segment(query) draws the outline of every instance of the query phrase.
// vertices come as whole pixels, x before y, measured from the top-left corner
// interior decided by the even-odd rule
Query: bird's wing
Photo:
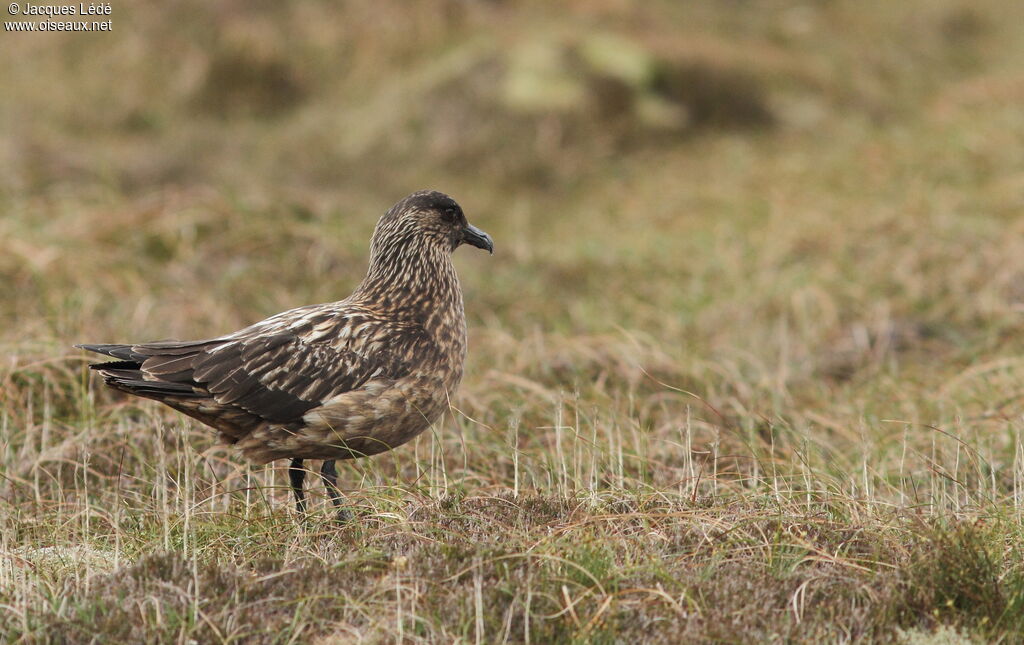
[[[221,406],[239,408],[270,422],[287,423],[299,420],[305,412],[344,392],[358,388],[374,377],[398,378],[409,372],[407,364],[392,347],[381,348],[368,355],[322,342],[310,342],[298,335],[288,332],[229,340],[212,346],[199,346],[196,351],[178,354],[173,347],[133,346],[134,351],[148,355],[140,366],[147,378],[177,384],[186,383],[209,392],[209,397]]]
[[[103,373],[108,384],[123,391],[168,402],[190,398],[206,400],[202,407],[241,411],[274,423],[298,422],[305,412],[342,393],[358,388],[373,378],[399,378],[409,373],[408,358],[424,338],[421,326],[377,319],[368,312],[354,309],[342,314],[319,305],[284,312],[231,335],[203,341],[165,341],[128,345],[83,345],[79,346],[120,360],[91,366]]]

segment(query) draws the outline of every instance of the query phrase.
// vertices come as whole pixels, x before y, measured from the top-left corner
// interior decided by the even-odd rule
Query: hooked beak
[[[491,238],[488,234],[472,225],[467,224],[463,231],[462,241],[467,244],[471,245],[478,248],[487,250],[493,256],[493,242]]]

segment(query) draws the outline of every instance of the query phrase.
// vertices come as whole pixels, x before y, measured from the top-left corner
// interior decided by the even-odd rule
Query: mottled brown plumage
[[[459,205],[442,193],[422,190],[397,203],[379,220],[372,239],[368,274],[350,297],[340,301],[288,310],[231,334],[201,341],[166,341],[136,344],[78,345],[119,360],[91,365],[103,375],[107,385],[130,394],[158,400],[218,430],[219,436],[253,462],[264,463],[281,458],[292,458],[292,482],[300,511],[303,507],[301,459],[326,459],[322,473],[336,503],[340,498],[334,486],[334,460],[373,455],[405,443],[423,431],[442,414],[461,379],[466,349],[466,330],[461,289],[450,256],[463,242],[493,252],[492,242],[485,233],[468,224]]]

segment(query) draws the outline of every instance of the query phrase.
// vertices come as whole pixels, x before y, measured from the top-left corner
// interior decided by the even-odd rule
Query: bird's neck
[[[448,250],[432,247],[414,249],[401,246],[392,249],[378,250],[372,255],[367,275],[354,293],[358,298],[372,303],[376,309],[403,318],[417,319],[427,327],[439,321],[437,316],[463,318],[463,305],[460,285]]]

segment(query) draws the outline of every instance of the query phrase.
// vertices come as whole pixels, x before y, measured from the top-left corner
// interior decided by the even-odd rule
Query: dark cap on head
[[[451,251],[461,244],[466,244],[486,250],[493,254],[493,242],[488,234],[468,223],[462,209],[455,200],[442,192],[431,190],[423,190],[411,194],[394,205],[382,218],[380,228],[389,228],[413,214],[437,214],[436,218],[420,219],[417,228],[422,232],[433,231],[446,241]]]
[[[461,212],[462,210],[455,200],[446,194],[432,190],[426,190],[413,193],[398,203],[404,209],[429,210],[454,210]]]

